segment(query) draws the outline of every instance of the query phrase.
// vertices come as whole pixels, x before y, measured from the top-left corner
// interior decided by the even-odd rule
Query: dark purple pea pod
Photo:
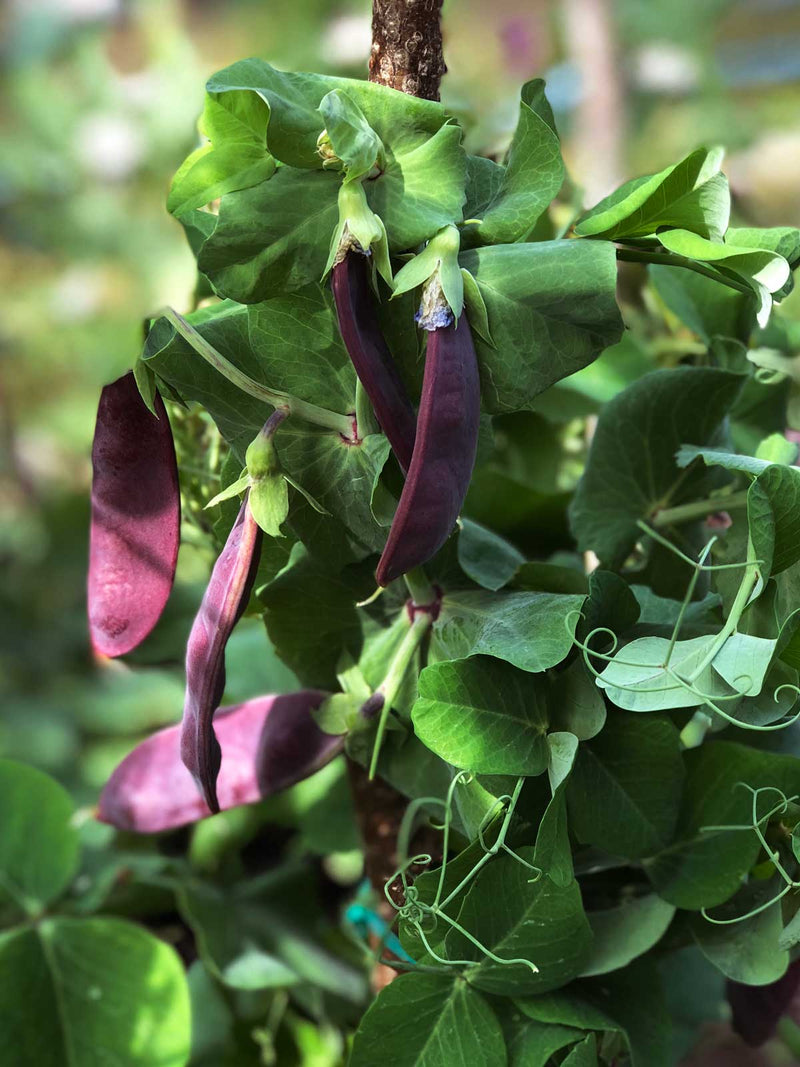
[[[269,695],[217,711],[216,732],[222,755],[217,787],[220,811],[258,801],[313,774],[343,750],[344,738],[323,733],[316,725],[311,713],[328,695],[311,689],[286,695]],[[98,818],[124,831],[151,833],[174,829],[212,814],[181,758],[181,726],[174,726],[159,731],[137,746],[116,768],[99,797]],[[270,767],[265,775],[259,761],[263,761]]]
[[[412,459],[416,426],[415,413],[395,363],[381,332],[369,283],[370,264],[366,255],[351,250],[332,268],[331,281],[340,331],[356,372],[372,404],[376,417],[404,472],[408,470]]]
[[[191,630],[186,650],[186,691],[181,732],[181,758],[201,789],[212,813],[219,810],[216,786],[221,757],[220,746],[214,732],[213,718],[222,698],[225,684],[225,650],[227,642],[248,601],[258,566],[262,536],[246,497],[221,554],[216,561],[205,593]]]
[[[434,556],[447,540],[459,516],[470,481],[476,454],[479,425],[480,391],[478,368],[473,341],[466,315],[462,314],[460,321],[429,332],[421,402],[418,415],[416,440],[410,467],[384,550],[376,571],[377,584],[384,586]]]
[[[161,396],[155,393],[154,404],[158,418],[150,412],[140,396],[132,371],[101,390],[92,451],[93,475],[91,501],[90,547],[87,592],[90,638],[96,653],[111,657],[122,656],[138,646],[156,625],[172,590],[179,545],[181,509],[176,456],[169,422]]]
[[[760,1047],[775,1034],[779,1022],[786,1013],[800,986],[800,960],[794,960],[780,979],[767,985],[755,987],[728,980],[726,984],[726,996],[732,1012],[731,1028],[751,1047]]]

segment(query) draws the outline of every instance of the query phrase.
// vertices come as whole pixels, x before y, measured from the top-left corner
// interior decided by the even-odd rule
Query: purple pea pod
[[[357,374],[371,402],[379,424],[386,435],[404,472],[408,470],[412,460],[416,428],[415,413],[395,363],[381,332],[369,283],[370,264],[367,255],[352,249],[332,267],[331,282],[341,335]]]
[[[480,407],[479,373],[473,341],[466,315],[462,314],[459,322],[432,330],[429,334],[422,392],[413,457],[386,544],[376,571],[377,582],[382,587],[433,557],[443,545],[452,531],[462,507],[471,478],[477,447]]]
[[[186,691],[181,732],[181,758],[200,788],[211,811],[219,811],[216,785],[221,756],[220,746],[214,732],[213,718],[222,698],[225,684],[225,650],[227,642],[248,601],[258,567],[262,536],[246,497],[221,554],[216,562],[189,637],[186,654]]]
[[[156,625],[170,594],[174,578],[180,538],[180,497],[175,450],[170,426],[162,399],[156,392],[154,402],[157,418],[146,406],[139,393],[132,371],[101,390],[92,451],[93,470],[90,545],[87,591],[90,638],[96,653],[111,657],[122,656],[138,646]]]
[[[774,1036],[778,1023],[786,1013],[800,986],[800,960],[794,960],[780,979],[767,985],[755,987],[728,980],[726,984],[726,996],[732,1011],[732,1028],[751,1047],[758,1047]]]
[[[310,713],[321,704],[327,694],[312,689],[285,695],[259,697],[242,704],[220,709],[216,717],[217,736],[222,754],[218,783],[219,811],[256,802],[313,774],[343,750],[344,738],[321,732]],[[181,759],[181,726],[173,726],[157,732],[135,748],[116,768],[99,797],[98,818],[120,829],[140,833],[153,833],[174,829],[212,814]],[[258,761],[267,760],[272,769],[264,775]]]

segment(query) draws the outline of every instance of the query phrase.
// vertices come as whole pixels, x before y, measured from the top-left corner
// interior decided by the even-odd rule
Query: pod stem
[[[337,413],[302,400],[288,393],[270,388],[257,382],[236,367],[212,346],[187,320],[173,309],[166,306],[156,317],[164,317],[185,341],[220,374],[242,391],[279,409],[313,424],[337,431],[349,441],[353,437],[353,416]]]
[[[403,577],[412,601],[413,607],[418,609],[428,607],[438,600],[437,593],[427,576],[422,566],[417,566],[405,573]]]
[[[369,768],[369,780],[374,780],[381,748],[391,706],[396,699],[415,654],[433,622],[433,614],[428,611],[419,611],[415,615],[403,640],[398,648],[383,682],[376,692],[384,696]]]

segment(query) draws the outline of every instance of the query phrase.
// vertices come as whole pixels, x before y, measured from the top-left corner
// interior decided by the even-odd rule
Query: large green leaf
[[[649,373],[607,404],[601,412],[585,471],[570,508],[570,520],[581,550],[594,550],[605,564],[613,568],[620,566],[641,534],[635,523],[652,515],[657,509],[701,496],[710,479],[702,469],[688,474],[678,471],[674,456],[681,444],[708,444],[741,387],[742,377],[724,370],[685,367]]]
[[[557,887],[566,888],[574,878],[574,867],[568,825],[566,799],[566,789],[579,747],[578,739],[572,733],[556,732],[548,735],[549,760],[548,775],[552,792],[552,796],[541,818],[536,836],[534,859],[537,867],[541,868]]]
[[[582,1038],[583,1030],[552,1024],[538,1023],[524,1018],[520,1019],[516,1011],[511,1024],[506,1026],[506,1040],[509,1058],[509,1067],[547,1067],[552,1062],[551,1057],[560,1050],[576,1044]]]
[[[493,655],[527,671],[544,671],[563,660],[570,651],[578,612],[584,600],[584,596],[541,593],[517,592],[492,593],[480,590],[447,593],[442,601],[440,613],[433,626],[430,650],[430,662],[462,659],[479,654]]]
[[[318,109],[325,95],[333,90],[341,90],[360,108],[369,124],[385,144],[404,149],[423,143],[447,121],[443,106],[366,81],[309,73],[279,71],[261,59],[247,59],[235,63],[213,75],[207,85],[208,92],[223,93],[238,90],[250,90],[266,103],[270,113],[267,137],[271,152],[280,160],[294,167],[322,168],[322,160],[317,150],[317,138],[326,124]]]
[[[411,713],[416,734],[427,747],[451,764],[481,774],[538,775],[546,769],[548,761],[547,733],[548,717],[546,680],[521,671],[507,663],[485,656],[477,656],[464,660],[434,664],[424,669],[419,679],[419,696]]]
[[[484,588],[495,591],[503,587],[525,561],[525,557],[507,541],[491,530],[465,517],[461,522],[458,539],[458,558],[460,566],[467,576]]]
[[[327,566],[313,557],[306,555],[300,557],[259,594],[266,608],[265,619],[268,633],[280,658],[295,672],[303,684],[326,689],[338,689],[336,673],[341,655],[345,652],[357,660],[361,648],[362,636],[360,619],[355,604],[359,598],[359,586],[346,579],[356,580],[356,576],[339,576],[332,574]],[[367,589],[362,584],[360,593],[365,596]]]
[[[208,142],[191,153],[174,176],[167,204],[168,210],[178,217],[202,207],[227,193],[252,186],[269,179],[275,171],[275,161],[266,149],[266,131],[269,114],[263,102],[254,93],[232,92],[223,94],[207,94],[199,129]]]
[[[36,914],[63,892],[76,873],[79,857],[79,841],[77,829],[72,826],[73,804],[67,792],[51,778],[38,770],[20,763],[4,760],[0,764],[0,809],[3,813],[0,837],[0,903],[8,902],[27,913]]]
[[[634,179],[626,183],[582,216],[575,228],[577,235],[585,237],[600,237],[610,240],[648,236],[668,227],[686,229],[705,237],[720,240],[727,229],[730,207],[730,198],[727,180],[720,172],[723,152],[719,149],[701,149],[696,150],[679,162],[653,175]]]
[[[800,470],[794,467],[772,464],[756,477],[749,490],[747,503],[750,534],[756,557],[765,561],[763,573],[779,574],[800,560]]]
[[[198,269],[209,278],[217,293],[244,303],[254,303],[321,281],[327,260],[331,236],[338,219],[337,196],[341,178],[332,172],[303,171],[281,166],[270,181],[222,197],[216,226],[197,255]]]
[[[776,903],[757,914],[741,922],[729,922],[725,925],[713,924],[701,914],[692,915],[691,928],[695,940],[707,959],[730,980],[753,986],[767,985],[780,979],[786,972],[790,959],[788,949],[778,945],[783,926],[780,903]],[[728,905],[714,912],[713,919],[730,920],[745,912],[735,897]]]
[[[481,212],[481,221],[477,231],[479,240],[485,244],[500,244],[524,240],[533,229],[538,219],[559,191],[564,178],[565,170],[560,151],[560,144],[551,109],[544,92],[544,83],[540,78],[526,83],[521,90],[519,117],[499,186]]]
[[[543,1022],[577,1027],[588,1030],[621,1032],[630,1050],[632,1067],[675,1067],[670,1048],[671,1024],[658,973],[645,962],[637,962],[613,974],[582,981],[567,991],[514,1000],[515,1005],[528,1017]]]
[[[762,286],[770,293],[780,290],[786,283],[789,277],[789,265],[781,255],[769,249],[737,245],[734,238],[729,236],[725,242],[711,241],[687,230],[676,229],[659,234],[660,243],[671,252],[740,274]]]
[[[120,919],[103,917],[87,919],[51,918],[0,936],[0,994],[4,1008],[0,1014],[0,1038],[3,1062],[40,1067],[106,1067],[111,1063],[134,1067],[185,1067],[190,1047],[190,1006],[183,965],[173,949],[138,926]]]
[[[755,328],[759,302],[755,293],[743,293],[721,284],[717,281],[684,268],[652,264],[648,269],[653,284],[658,294],[667,306],[688,327],[707,343],[719,336],[734,338],[746,342]]]
[[[501,1025],[484,998],[460,978],[421,974],[402,974],[384,988],[365,1014],[355,1035],[348,1067],[373,1067],[377,1057],[395,1067],[452,1067],[456,1064],[468,1064],[472,1067],[505,1067],[507,1060]]]
[[[687,775],[674,841],[645,862],[645,869],[659,895],[679,908],[693,910],[722,904],[739,889],[743,877],[755,861],[760,845],[753,831],[716,829],[723,826],[751,824],[752,795],[738,783],[745,783],[753,788],[777,787],[788,796],[800,793],[800,763],[796,758],[764,752],[735,743],[716,740],[684,753]],[[775,800],[775,794],[762,798],[759,810],[762,815]]]
[[[571,829],[579,840],[613,854],[633,858],[651,855],[671,842],[677,820],[684,774],[677,729],[666,716],[636,717],[621,712],[609,715],[606,725],[597,737],[581,745],[567,788],[567,799]]]
[[[587,913],[594,937],[590,957],[582,973],[586,976],[604,974],[625,967],[634,959],[642,955],[659,942],[670,924],[675,913],[674,907],[653,893],[625,901],[616,907]]]
[[[591,942],[591,931],[584,913],[577,881],[560,889],[544,874],[531,883],[531,870],[507,854],[500,854],[480,872],[471,885],[458,914],[458,923],[501,960],[522,959],[531,961],[539,969],[536,973],[522,964],[499,963],[481,953],[479,948],[453,928],[446,937],[448,957],[477,961],[464,972],[470,983],[478,988],[502,995],[522,995],[543,992],[560,987],[580,973],[587,959]],[[527,847],[518,850],[519,855],[530,863],[534,862],[534,849]]]
[[[605,347],[618,341],[623,327],[615,299],[616,263],[611,244],[560,240],[556,241],[497,245],[463,252],[459,263],[474,276],[487,309],[493,348],[476,334],[475,340],[481,375],[482,396],[487,409],[493,413],[530,409],[535,398],[551,385],[590,363]]]

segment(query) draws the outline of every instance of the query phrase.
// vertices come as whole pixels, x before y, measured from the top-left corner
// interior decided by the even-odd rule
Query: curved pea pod
[[[90,638],[95,651],[110,658],[123,655],[138,646],[155,626],[171,593],[180,539],[180,495],[174,445],[170,426],[162,399],[156,392],[154,402],[157,418],[146,406],[139,393],[132,371],[101,390],[92,450],[93,477],[91,499],[91,523],[87,595]]]
[[[310,775],[334,758],[343,748],[344,739],[321,732],[310,714],[328,695],[311,689],[286,695],[270,695],[218,710],[215,725],[222,755],[217,787],[220,811],[255,802]],[[156,733],[136,747],[114,771],[100,795],[97,818],[123,830],[142,833],[168,831],[212,814],[180,756],[180,726],[171,726]],[[280,786],[263,783],[258,761],[269,753],[269,760],[281,768]],[[296,745],[297,736],[303,737],[303,747]]]
[[[384,586],[416,566],[424,563],[439,551],[454,527],[468,489],[476,455],[480,412],[480,392],[478,368],[473,341],[466,315],[462,314],[457,327],[455,323],[429,332],[421,402],[418,416],[416,440],[410,467],[385,547],[376,571],[377,584]]]
[[[370,264],[366,255],[351,250],[332,268],[331,283],[341,335],[357,374],[371,402],[378,421],[404,471],[410,467],[415,439],[416,417],[398,370],[381,332],[369,283]]]
[[[219,810],[216,786],[221,757],[220,746],[214,732],[213,718],[222,698],[225,684],[225,650],[227,642],[248,601],[258,566],[262,536],[246,497],[221,554],[216,561],[205,593],[191,630],[186,650],[186,691],[181,732],[181,758],[202,791],[209,808],[214,812]]]

